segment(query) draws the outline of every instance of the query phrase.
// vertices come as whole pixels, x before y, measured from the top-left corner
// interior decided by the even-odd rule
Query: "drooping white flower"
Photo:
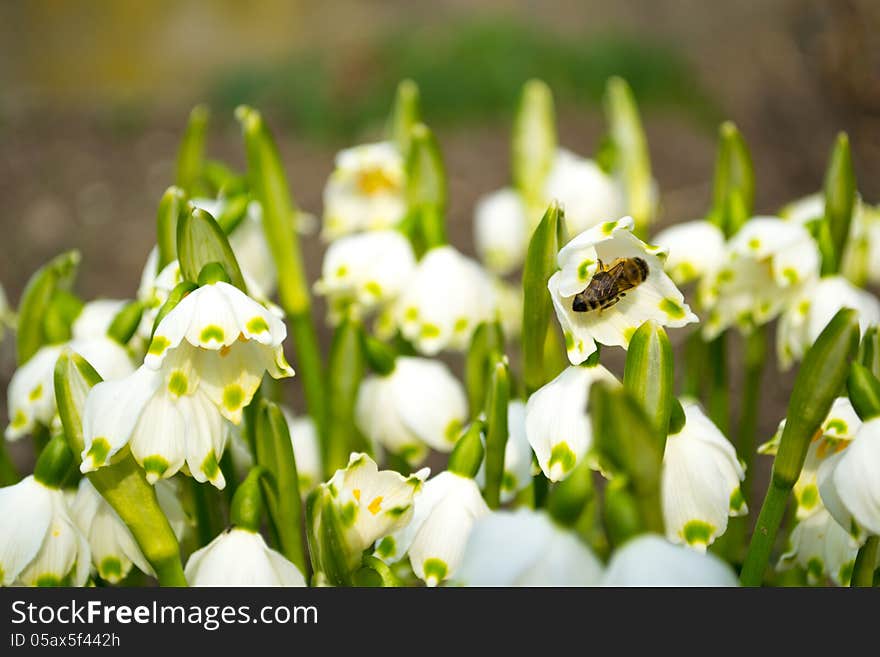
[[[735,325],[742,331],[747,332],[772,320],[797,297],[804,285],[817,278],[819,271],[819,253],[815,242],[806,229],[799,224],[773,217],[756,217],[748,221],[728,242],[720,265],[709,275],[702,279],[698,290],[701,304],[710,311],[703,327],[704,338],[712,339],[728,327]]]
[[[97,299],[85,304],[71,326],[71,333],[74,340],[81,339],[81,340],[105,337],[115,317],[129,302],[128,300],[108,299]]]
[[[665,270],[677,285],[683,285],[700,278],[715,269],[722,259],[725,241],[723,232],[713,223],[703,220],[696,220],[673,225],[657,234],[653,241],[668,253],[664,266]]]
[[[597,381],[616,382],[616,378],[602,364],[591,367],[581,366],[569,366],[553,380],[534,392],[527,401],[525,422],[527,439],[545,476],[552,481],[559,481],[565,478],[586,455],[592,444],[592,428],[587,408],[591,384]]]
[[[841,451],[825,459],[819,467],[817,475],[818,486],[822,501],[835,520],[852,534],[860,543],[864,541],[865,533],[880,534],[880,416],[864,422],[858,430],[854,439]]]
[[[470,586],[597,586],[601,580],[603,569],[601,562],[575,533],[556,524],[546,513],[522,507],[512,511],[495,511],[478,519],[473,526],[462,560],[453,578],[456,582]]]
[[[174,357],[171,376],[183,377],[181,383],[184,388],[198,388],[214,403],[225,417],[236,424],[240,423],[243,407],[248,406],[266,371],[275,379],[293,376],[293,371],[285,359],[282,343],[288,331],[281,319],[237,288],[223,281],[202,286],[187,295],[159,322],[143,363],[152,370],[159,370],[169,355]]]
[[[699,552],[680,545],[676,545],[657,535],[643,534],[627,542],[613,553],[605,571],[602,585],[621,587],[693,587],[738,586],[738,579],[729,565],[710,552]]]
[[[488,269],[496,274],[503,275],[513,271],[523,263],[529,240],[531,227],[526,206],[518,192],[511,188],[504,188],[479,199],[475,207],[474,226],[474,236],[476,251]]]
[[[819,192],[802,197],[788,204],[780,210],[780,217],[787,220],[803,225],[810,223],[812,221],[822,219],[825,213],[825,198],[823,193]]]
[[[477,263],[461,254],[451,246],[433,248],[423,257],[398,300],[395,320],[404,337],[412,343],[421,354],[434,355],[445,349],[462,350],[467,348],[474,330],[481,322],[495,319],[497,303],[491,281],[488,275]]]
[[[414,513],[408,524],[396,533],[382,540],[377,547],[377,554],[391,562],[398,560],[407,554],[414,573],[429,586],[436,586],[454,575],[459,564],[474,521],[490,512],[475,481],[468,477],[445,471],[426,482],[414,498]]]
[[[37,586],[83,586],[88,578],[91,558],[88,541],[71,518],[64,493],[61,489],[44,485],[31,474],[12,486],[0,488],[0,583],[4,586],[16,585]]]
[[[86,402],[83,420],[84,447],[80,469],[85,473],[109,464],[113,456],[128,443],[135,460],[144,468],[147,480],[154,483],[161,478],[170,478],[186,465],[188,472],[199,482],[209,481],[219,488],[225,487],[225,480],[219,465],[228,437],[227,424],[210,397],[201,387],[194,387],[194,380],[179,355],[170,355],[166,367],[156,371],[144,364],[125,379],[99,383],[90,390]]]
[[[415,466],[424,459],[430,447],[442,452],[450,452],[467,417],[467,399],[462,385],[442,362],[416,357],[397,357],[393,371],[388,375],[366,377],[359,389],[355,412],[357,426],[366,437]]]
[[[880,301],[872,294],[857,287],[840,275],[824,277],[813,283],[807,284],[783,314],[777,332],[777,352],[781,367],[786,370],[796,361],[800,360],[837,312],[844,307],[857,310],[860,329],[863,334],[868,327],[880,324]]]
[[[297,468],[298,482],[301,495],[305,496],[320,483],[322,476],[322,465],[317,430],[313,420],[307,416],[294,416],[291,410],[285,406],[281,406],[282,412],[287,422]]]
[[[117,380],[130,374],[134,368],[130,356],[122,346],[107,336],[73,340],[69,342],[41,347],[27,362],[15,371],[9,385],[7,399],[10,422],[5,431],[6,438],[12,441],[32,432],[38,423],[48,427],[57,413],[54,385],[54,370],[58,358],[66,348],[84,357],[105,380]]]
[[[306,587],[304,576],[297,567],[280,553],[270,548],[259,533],[242,528],[234,527],[223,532],[208,544],[190,555],[185,567],[185,576],[189,586],[269,586]]]
[[[336,167],[328,180],[323,192],[324,214],[322,235],[329,240],[354,232],[392,228],[402,220],[407,211],[405,192],[406,178],[403,157],[391,141],[357,146],[342,151],[336,155]]]
[[[789,548],[780,558],[777,568],[781,570],[797,565],[806,571],[808,582],[813,585],[823,583],[827,576],[840,586],[849,586],[856,556],[858,552],[859,544],[847,531],[836,522],[828,511],[822,505],[800,520],[789,536]]]
[[[548,201],[556,200],[564,208],[566,224],[571,234],[580,233],[612,218],[622,216],[626,211],[626,202],[623,186],[613,177],[607,174],[592,160],[581,157],[567,150],[559,148],[545,182],[544,195]]]
[[[625,217],[616,221],[609,221],[587,230],[574,238],[560,250],[557,260],[561,270],[551,276],[548,285],[556,314],[564,333],[569,362],[576,365],[587,359],[596,349],[596,343],[626,347],[637,328],[646,321],[655,319],[661,326],[680,327],[698,320],[685,302],[682,294],[662,268],[667,253],[658,247],[649,246],[632,234],[633,218]],[[647,275],[642,282],[628,289],[610,306],[593,310],[574,311],[576,296],[587,288],[602,266],[609,269],[620,259],[638,259],[647,269]]]
[[[519,400],[511,400],[508,405],[508,439],[505,446],[504,469],[501,484],[501,502],[506,503],[512,501],[519,491],[531,484],[532,466],[532,450],[527,438],[526,425],[526,404]],[[485,461],[484,459],[475,478],[479,486],[483,488],[485,477]]]
[[[407,525],[413,515],[413,500],[430,471],[426,467],[407,477],[392,470],[379,471],[377,465],[368,455],[361,453],[352,453],[347,468],[337,470],[329,481],[321,484],[321,488],[329,495],[345,525],[344,529],[348,550],[357,555],[380,539]]]
[[[361,317],[395,300],[411,276],[415,265],[415,258],[409,241],[399,232],[392,230],[384,230],[346,236],[333,242],[325,253],[322,269],[322,277],[315,285],[315,291],[327,297],[330,322],[336,324],[345,316]]]
[[[668,436],[663,459],[661,485],[663,510],[667,539],[674,543],[683,543],[702,552],[726,531],[729,516],[739,516],[748,512],[740,487],[746,473],[737,458],[735,449],[721,432],[696,403],[684,401],[682,405],[687,420],[679,432]]]
[[[113,584],[120,582],[129,574],[133,565],[146,574],[153,575],[153,570],[128,528],[114,510],[98,492],[87,478],[83,478],[80,482],[76,495],[70,507],[71,514],[78,527],[87,538],[91,549],[92,562],[101,578]],[[184,511],[171,482],[163,482],[155,488],[160,507],[168,519],[177,538],[181,539],[188,523]]]

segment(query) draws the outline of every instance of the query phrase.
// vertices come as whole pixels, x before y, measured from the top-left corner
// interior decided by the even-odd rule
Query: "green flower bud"
[[[708,219],[716,224],[728,237],[736,233],[743,224],[752,216],[754,205],[755,183],[754,170],[749,150],[742,136],[734,124],[728,121],[722,124],[719,130],[719,145],[716,160],[713,188],[713,205]]]
[[[847,387],[849,398],[861,420],[866,421],[880,415],[880,380],[869,370],[858,363],[853,364],[847,379]]]
[[[592,500],[594,495],[593,476],[588,459],[581,459],[581,461],[567,477],[553,487],[548,496],[548,510],[551,516],[559,523],[565,526],[573,527],[577,522],[587,504]]]
[[[190,213],[184,213],[180,218],[177,229],[177,250],[181,273],[186,281],[197,282],[203,268],[210,263],[217,263],[222,266],[232,284],[246,292],[246,288],[240,267],[225,235],[219,225],[209,213],[199,208],[193,208]]]
[[[508,407],[510,395],[510,378],[506,358],[496,362],[492,373],[490,390],[486,402],[486,419],[487,425],[486,450],[486,480],[484,494],[487,505],[491,508],[497,508],[500,504],[500,495],[504,469],[504,460],[506,445],[508,438]]]
[[[483,440],[482,435],[485,429],[485,424],[479,420],[474,420],[467,428],[458,440],[451,452],[446,470],[465,477],[474,478],[478,472],[484,456]]]
[[[364,331],[361,331],[363,352],[367,363],[372,371],[381,376],[387,375],[394,371],[395,363],[397,352],[393,346],[382,342]]]
[[[198,105],[192,110],[178,151],[176,185],[191,196],[199,194],[198,185],[202,176],[205,145],[207,128],[210,117],[210,110],[205,105]]]
[[[184,213],[188,212],[186,205],[186,195],[181,188],[172,186],[167,189],[160,200],[157,216],[157,246],[158,254],[156,274],[162,271],[166,266],[177,258],[177,228],[179,217]]]
[[[638,401],[646,415],[655,428],[657,440],[662,452],[668,432],[674,394],[674,363],[671,345],[663,328],[651,319],[642,324],[632,337],[627,352],[623,383],[626,390]]]
[[[65,342],[71,339],[73,323],[80,314],[84,305],[83,301],[76,295],[66,290],[61,289],[56,291],[51,300],[43,319],[43,332],[47,342],[51,344]]]
[[[429,128],[419,122],[410,129],[410,148],[406,162],[407,184],[407,196],[410,213],[417,218],[419,231],[427,250],[447,243],[445,223],[447,196],[446,172],[436,138]]]
[[[824,184],[825,204],[825,217],[835,255],[835,267],[833,271],[826,271],[823,265],[823,273],[836,273],[842,263],[850,230],[851,221],[856,202],[856,184],[848,136],[843,132],[838,135],[830,157]]]
[[[529,205],[536,205],[544,201],[544,184],[555,158],[557,146],[557,136],[553,96],[551,90],[543,81],[534,79],[524,83],[514,121],[512,139],[512,174],[513,184]]]
[[[107,332],[109,336],[123,346],[127,345],[137,330],[142,318],[144,309],[144,304],[139,301],[133,301],[126,304],[116,315],[108,328]]]
[[[387,133],[397,146],[405,161],[409,154],[411,146],[411,130],[421,119],[419,88],[413,80],[405,79],[398,84],[393,107],[388,123]]]
[[[41,453],[34,467],[34,478],[41,483],[51,488],[60,488],[69,475],[74,464],[73,456],[64,435],[57,435],[50,440]]]
[[[471,416],[476,416],[484,407],[492,367],[499,356],[504,350],[504,337],[500,324],[496,322],[483,322],[478,325],[473,334],[470,347],[466,355],[465,370],[465,380]]]

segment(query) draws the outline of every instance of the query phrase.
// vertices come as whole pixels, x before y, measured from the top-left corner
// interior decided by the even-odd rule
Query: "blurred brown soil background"
[[[298,205],[320,216],[322,188],[339,147],[380,137],[382,106],[361,123],[348,121],[342,130],[325,129],[321,106],[310,115],[292,111],[311,99],[298,97],[298,86],[266,77],[300,52],[296,71],[311,73],[310,56],[334,77],[327,107],[342,108],[373,92],[365,81],[377,76],[376,45],[412,29],[441,40],[475,19],[524,25],[547,41],[564,40],[587,47],[613,34],[632,44],[648,43],[666,53],[685,67],[674,102],[650,100],[651,68],[645,84],[632,83],[640,100],[663,205],[659,225],[701,217],[708,205],[718,119],[735,120],[751,147],[757,175],[757,210],[769,214],[790,200],[819,189],[832,139],[839,129],[850,133],[860,191],[869,202],[880,202],[880,4],[873,0],[750,0],[728,3],[681,0],[482,1],[442,0],[431,2],[352,0],[243,3],[233,1],[167,0],[139,3],[34,0],[0,4],[0,281],[15,304],[30,274],[50,257],[74,246],[84,253],[78,288],[83,297],[132,297],[154,236],[155,207],[163,190],[173,182],[175,149],[191,105],[220,98],[209,138],[209,155],[243,167],[243,150],[229,103],[248,99],[264,110],[274,128]],[[461,87],[481,90],[480,80],[468,80],[470,63],[440,56],[436,66],[460,66],[462,87],[454,75],[436,97],[447,101],[447,112],[434,118],[429,103],[423,110],[437,131],[449,173],[451,242],[467,253],[473,253],[471,222],[475,199],[509,181],[508,143],[512,106],[455,115]],[[560,144],[586,155],[595,151],[603,129],[601,108],[593,98],[558,98]],[[771,362],[765,377],[759,440],[769,438],[783,414],[792,376],[780,376]],[[318,277],[324,246],[312,235],[303,244],[310,281]],[[0,345],[0,382],[5,390],[13,365],[13,343],[9,338]],[[230,69],[255,88],[239,94],[216,91]],[[279,95],[260,94],[260,85],[283,90],[293,103],[275,102]],[[620,374],[623,351],[607,350],[611,367]],[[740,370],[737,346],[730,355],[735,388]],[[316,303],[316,318],[323,318],[323,305]],[[617,72],[612,48],[609,71]]]

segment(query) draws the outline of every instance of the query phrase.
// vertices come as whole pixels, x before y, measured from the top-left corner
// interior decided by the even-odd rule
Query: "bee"
[[[646,280],[650,269],[644,259],[637,257],[631,258],[618,258],[607,267],[599,260],[597,269],[586,288],[581,292],[575,295],[572,305],[572,310],[576,312],[584,312],[607,309],[615,304],[626,295],[626,291],[634,288]]]

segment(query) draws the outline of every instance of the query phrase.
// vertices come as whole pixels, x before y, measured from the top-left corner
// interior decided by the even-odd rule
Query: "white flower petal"
[[[474,224],[474,235],[476,249],[481,259],[491,271],[500,274],[506,274],[520,266],[523,262],[529,239],[529,225],[525,204],[517,191],[511,188],[504,188],[478,199],[475,209]]]
[[[36,557],[47,533],[52,517],[52,502],[49,489],[36,481],[33,476],[29,475],[16,484],[0,488],[0,586],[10,586],[30,562]]]
[[[630,540],[614,552],[607,566],[602,584],[606,586],[700,587],[715,586],[738,586],[738,580],[730,566],[711,553],[701,553],[682,546],[675,545],[656,535],[646,534]]]
[[[657,234],[653,242],[670,252],[665,263],[665,270],[676,284],[682,285],[700,277],[717,267],[723,256],[724,246],[724,235],[716,225],[704,220],[697,220],[673,225]]]

